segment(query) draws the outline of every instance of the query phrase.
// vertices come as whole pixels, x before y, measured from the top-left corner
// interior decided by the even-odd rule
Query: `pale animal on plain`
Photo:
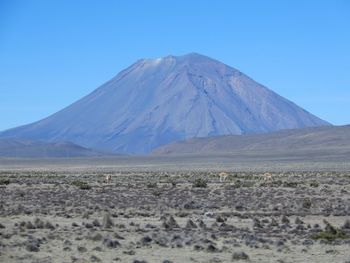
[[[224,172],[220,172],[222,173],[219,173],[220,182],[224,182],[228,176],[228,174]]]
[[[272,174],[267,172],[268,173],[264,173],[263,176],[264,180],[272,180]]]
[[[107,174],[105,178],[105,182],[107,183],[111,183],[112,179],[111,175],[109,174]]]

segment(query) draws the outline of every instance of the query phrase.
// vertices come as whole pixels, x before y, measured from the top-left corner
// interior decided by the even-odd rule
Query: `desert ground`
[[[233,162],[231,158],[195,159],[180,158],[171,160],[157,157],[157,162],[153,158],[92,160],[25,160],[0,159],[0,262],[280,262],[350,262],[350,171],[348,162],[328,163],[322,160],[310,162],[304,161],[293,162],[280,160],[255,162]],[[227,172],[228,176],[223,183],[218,176],[218,172]],[[111,182],[105,183],[105,175],[111,175]],[[271,178],[264,176],[266,172],[271,173]]]

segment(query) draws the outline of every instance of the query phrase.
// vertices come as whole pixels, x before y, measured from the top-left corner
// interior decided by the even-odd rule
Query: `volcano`
[[[60,111],[38,122],[4,131],[0,133],[0,137],[11,137],[52,142],[69,141],[84,147],[118,153],[139,154],[145,154],[160,146],[176,141],[191,138],[225,135],[232,135],[266,133],[284,129],[293,129],[309,127],[330,125],[329,123],[311,114],[290,101],[280,96],[239,71],[218,61],[196,53],[192,53],[184,56],[171,56],[155,59],[141,59],[123,71],[88,95]]]

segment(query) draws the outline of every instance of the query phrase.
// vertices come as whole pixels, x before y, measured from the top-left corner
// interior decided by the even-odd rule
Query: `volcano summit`
[[[70,141],[85,147],[114,152],[140,154],[147,153],[159,146],[172,142],[189,138],[222,135],[264,133],[284,129],[290,129],[328,125],[330,124],[309,113],[288,100],[280,96],[237,70],[218,61],[196,53],[192,53],[184,56],[171,56],[155,59],[141,59],[98,88],[90,94],[60,111],[38,122],[8,130],[0,133],[0,137],[10,137],[40,140],[49,142]]]

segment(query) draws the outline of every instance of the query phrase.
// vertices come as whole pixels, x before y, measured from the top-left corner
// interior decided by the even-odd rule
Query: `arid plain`
[[[229,156],[225,157],[206,158],[161,157],[29,160],[1,159],[0,220],[0,262],[245,262],[348,262],[350,255],[349,247],[350,243],[350,175],[348,162],[296,161],[267,160],[259,162],[252,160],[238,161]],[[224,183],[219,181],[218,172],[227,171],[228,176]],[[113,177],[109,184],[104,181],[107,173]],[[272,174],[272,179],[263,176],[267,171]]]

